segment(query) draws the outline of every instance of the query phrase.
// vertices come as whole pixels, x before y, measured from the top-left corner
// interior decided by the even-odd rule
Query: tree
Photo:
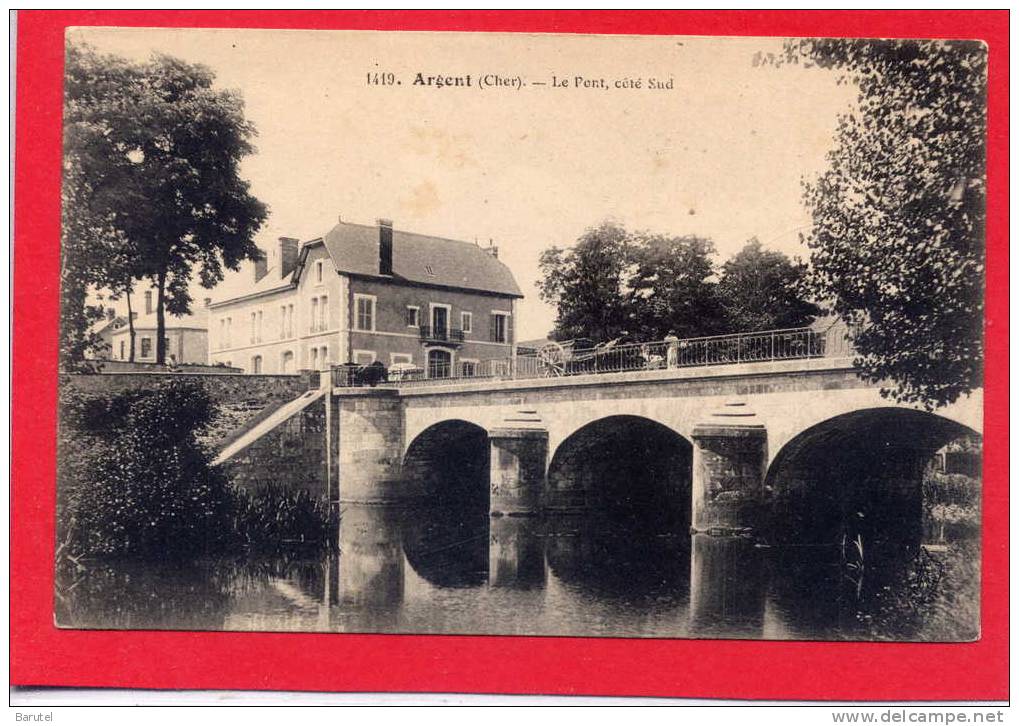
[[[720,312],[711,278],[714,272],[711,256],[715,249],[711,241],[693,236],[674,237],[644,233],[631,233],[616,223],[606,222],[585,232],[573,247],[566,250],[556,247],[544,250],[539,261],[542,277],[539,283],[540,298],[556,307],[557,315],[552,337],[559,340],[583,337],[602,342],[618,337],[624,330],[644,340],[662,339],[671,329],[684,337],[716,333],[720,322]]]
[[[65,177],[74,187],[65,196],[65,256],[86,283],[128,294],[136,278],[148,278],[156,289],[156,360],[165,362],[165,313],[180,315],[190,312],[189,284],[196,268],[203,287],[212,287],[223,279],[224,268],[237,269],[241,261],[259,256],[252,237],[266,220],[267,208],[249,193],[249,185],[239,177],[240,159],[254,151],[251,141],[256,131],[243,115],[243,103],[237,93],[213,89],[214,75],[208,68],[158,54],[146,63],[136,64],[80,46],[68,50],[65,89]],[[70,279],[70,291],[77,295],[78,279]]]
[[[749,240],[741,251],[724,263],[718,286],[718,297],[721,302],[728,330],[743,332],[801,327],[806,325],[820,313],[820,308],[803,298],[803,286],[807,271],[806,265],[798,260],[794,261],[778,251],[764,250],[756,237]]]
[[[723,321],[715,283],[712,279],[715,273],[712,257],[716,248],[711,240],[691,235],[679,236],[656,235],[641,233],[635,239],[634,265],[627,281],[629,291],[627,303],[630,331],[643,340],[661,340],[671,331],[681,338],[708,335],[722,332]]]
[[[538,263],[543,277],[539,282],[539,295],[542,300],[556,307],[557,315],[552,336],[556,341],[584,337],[599,341],[614,338],[626,327],[628,318],[625,287],[626,271],[632,259],[631,241],[627,231],[617,224],[607,222],[586,231],[571,249],[552,247],[542,252]]]
[[[818,65],[840,72],[840,82],[855,83],[859,90],[857,108],[840,118],[827,171],[805,186],[805,200],[812,211],[813,225],[805,239],[811,250],[811,287],[839,316],[856,325],[853,341],[859,355],[857,364],[866,379],[891,383],[883,392],[901,402],[919,402],[930,408],[949,403],[982,384],[985,202],[986,48],[977,41],[884,41],[833,39],[807,39],[788,41],[784,60]]]

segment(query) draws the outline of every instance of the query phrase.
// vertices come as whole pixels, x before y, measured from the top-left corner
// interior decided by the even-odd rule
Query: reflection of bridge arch
[[[692,444],[673,429],[649,418],[630,415],[612,415],[589,422],[564,438],[552,454],[546,478],[546,507],[568,509],[577,508],[607,510],[628,514],[651,512],[689,521],[692,471]]]
[[[944,416],[902,407],[882,406],[839,414],[812,425],[790,439],[775,453],[765,479],[765,486],[771,500],[772,537],[805,541],[831,541],[837,539],[847,519],[874,537],[916,542],[920,536],[922,508],[921,484],[925,465],[937,450],[951,441],[965,435],[977,435],[971,428]]]

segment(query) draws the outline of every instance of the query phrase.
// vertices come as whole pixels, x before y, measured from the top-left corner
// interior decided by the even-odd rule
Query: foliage
[[[718,286],[718,297],[721,302],[729,329],[735,331],[758,331],[800,327],[808,324],[822,311],[803,297],[803,285],[807,270],[806,265],[798,260],[791,260],[780,252],[763,249],[759,240],[755,237],[748,241],[741,251],[724,263]]]
[[[644,340],[661,340],[671,331],[680,337],[693,337],[721,332],[724,328],[715,283],[710,279],[714,274],[712,259],[715,249],[711,240],[690,235],[674,237],[664,235],[634,234],[633,268],[627,280],[628,294],[626,300],[629,331]]]
[[[838,39],[800,39],[787,42],[784,60],[837,70],[841,83],[854,83],[859,90],[856,110],[840,117],[833,150],[828,155],[829,169],[805,187],[805,200],[812,211],[813,225],[805,240],[812,250],[810,282],[818,298],[830,303],[834,312],[851,323],[861,323],[852,340],[860,355],[857,364],[866,379],[891,383],[883,392],[902,402],[921,402],[929,408],[949,403],[982,384],[985,197],[986,47],[975,41],[885,41]]]
[[[716,250],[711,240],[692,235],[672,236],[628,231],[618,224],[607,222],[584,233],[571,249],[552,247],[541,253],[540,266],[542,278],[538,284],[542,300],[556,306],[557,316],[552,338],[562,340],[582,337],[604,342],[619,337],[624,330],[640,340],[661,340],[670,332],[687,337],[805,325],[819,309],[803,299],[800,287],[804,273],[803,265],[778,252],[764,250],[755,238],[722,267],[720,280],[712,258]]]
[[[901,572],[896,572],[895,579],[880,588],[856,615],[866,635],[873,638],[897,640],[906,635],[912,639],[926,641],[964,641],[976,639],[979,635],[980,609],[980,550],[977,542],[960,542],[949,545],[943,552],[931,553],[922,547]]]
[[[250,550],[261,552],[276,551],[298,544],[310,544],[320,546],[329,543],[329,525],[327,505],[304,489],[296,490],[280,485],[272,485],[253,493],[237,491],[234,512],[234,527],[241,542]]]
[[[194,434],[210,421],[213,411],[211,400],[201,385],[175,379],[152,390],[131,390],[110,396],[99,395],[71,396],[64,398],[61,425],[83,433],[89,443],[79,463],[84,469],[70,473],[75,483],[67,498],[67,534],[73,551],[91,556],[148,559],[182,558],[220,550],[229,543],[231,496],[225,474],[210,465],[207,454],[199,445]]]
[[[238,176],[240,159],[253,152],[254,128],[243,117],[243,103],[237,93],[213,89],[214,76],[209,69],[160,54],[139,65],[86,47],[70,46],[67,54],[65,88],[63,231],[63,272],[66,354],[69,365],[83,352],[80,315],[72,307],[84,304],[87,287],[109,288],[115,295],[129,293],[136,278],[148,277],[156,288],[157,363],[165,362],[164,313],[183,315],[190,311],[189,283],[196,267],[203,287],[211,287],[223,279],[224,267],[236,270],[242,260],[255,258],[259,252],[251,239],[266,219],[266,207],[249,193],[249,185]]]
[[[630,235],[618,224],[606,222],[597,227],[587,230],[579,239],[572,249],[564,249],[554,246],[542,252],[539,261],[542,278],[539,282],[539,295],[542,300],[556,306],[557,314],[553,338],[560,340],[588,337],[598,341],[615,338],[627,325],[626,293],[624,288],[626,271],[633,255]]]
[[[70,386],[61,389],[59,450],[58,534],[63,554],[88,558],[182,561],[203,555],[247,550],[276,551],[299,542],[321,545],[328,543],[328,513],[324,504],[303,490],[291,491],[277,485],[256,493],[232,489],[225,472],[211,465],[209,454],[197,439],[214,419],[214,404],[202,384],[173,378],[155,388],[133,388],[115,394],[83,393]]]

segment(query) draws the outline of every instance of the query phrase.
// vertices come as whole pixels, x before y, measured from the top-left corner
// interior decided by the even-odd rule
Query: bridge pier
[[[536,428],[497,428],[489,432],[490,449],[490,511],[493,516],[508,515],[530,515],[538,512],[543,490],[548,449],[548,431]]]
[[[767,468],[767,430],[760,424],[740,425],[711,423],[696,426],[691,434],[694,441],[692,527],[695,532],[714,532],[730,534],[737,530],[752,530],[760,527],[763,484]]]
[[[331,436],[338,437],[338,443],[329,446],[337,454],[337,466],[330,466],[331,473],[337,483],[336,492],[338,502],[358,504],[392,504],[414,498],[418,493],[413,487],[414,483],[404,482],[401,476],[404,412],[403,405],[396,391],[352,389],[352,394],[334,394],[337,400],[334,419],[338,424]]]

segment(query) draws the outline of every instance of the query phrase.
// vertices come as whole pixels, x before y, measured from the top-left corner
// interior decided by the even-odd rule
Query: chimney
[[[381,218],[377,220],[379,228],[379,275],[393,275],[393,224],[392,220]]]
[[[146,290],[144,294],[145,306],[145,314],[147,315],[152,314],[153,310],[152,299],[152,290]]]
[[[212,299],[211,297],[205,297],[203,303],[204,301],[204,307],[207,308],[211,305]]]
[[[279,251],[278,258],[280,266],[280,278],[285,279],[293,272],[297,265],[299,250],[299,240],[295,238],[283,237],[278,238]]]
[[[106,310],[106,319],[111,322],[116,317],[116,313],[114,307],[108,307]]]
[[[493,241],[490,237],[489,241],[489,245],[485,251],[489,253],[492,257],[498,259],[498,247],[494,245]]]
[[[259,251],[258,257],[254,262],[254,282],[257,283],[267,274],[268,268],[268,261],[265,252]]]

